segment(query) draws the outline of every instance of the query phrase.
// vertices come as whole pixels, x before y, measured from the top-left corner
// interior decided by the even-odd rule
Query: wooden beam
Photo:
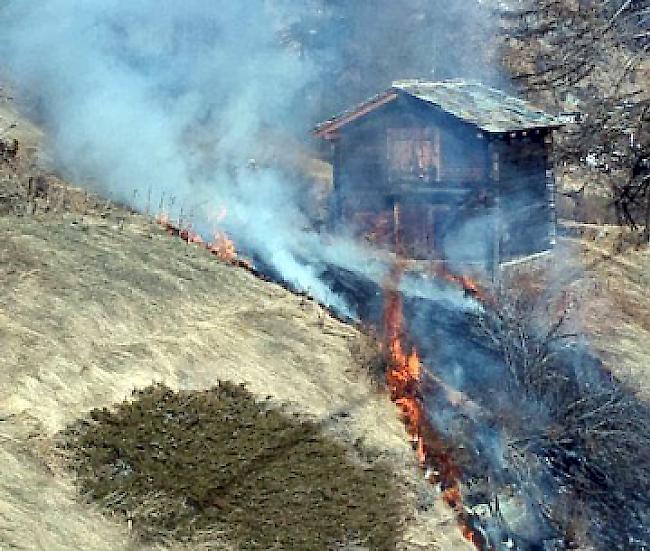
[[[487,153],[489,165],[489,173],[490,187],[494,197],[494,215],[495,219],[493,228],[494,234],[492,240],[492,259],[491,274],[493,282],[498,281],[501,256],[501,242],[503,229],[501,218],[501,183],[500,166],[501,160],[498,145],[494,142],[489,142],[487,149]]]
[[[557,242],[557,216],[556,193],[555,167],[553,160],[553,136],[550,132],[550,140],[544,144],[546,153],[545,164],[545,171],[546,189],[549,212],[549,232],[548,241],[551,246],[555,246]]]
[[[394,234],[395,254],[401,254],[400,247],[401,236],[400,235],[400,206],[399,202],[395,201],[393,205],[393,230]]]
[[[336,138],[336,132],[342,127],[364,116],[378,108],[386,104],[395,100],[399,95],[396,91],[390,91],[361,105],[354,110],[338,117],[319,126],[313,133],[316,136],[328,140]]]

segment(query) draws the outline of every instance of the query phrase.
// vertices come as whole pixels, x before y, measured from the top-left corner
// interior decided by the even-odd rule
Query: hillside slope
[[[356,361],[350,347],[361,335],[353,328],[331,318],[321,307],[237,268],[219,262],[205,251],[168,236],[154,223],[54,182],[41,198],[24,202],[28,180],[42,174],[36,155],[40,136],[6,107],[1,115],[19,121],[13,130],[22,145],[33,139],[30,148],[22,147],[18,157],[0,162],[0,193],[6,200],[0,223],[0,453],[0,548],[67,550],[137,550],[149,548],[132,537],[127,525],[106,517],[78,496],[74,481],[52,445],[55,434],[95,407],[108,407],[127,398],[133,390],[161,381],[173,389],[202,389],[214,386],[219,379],[245,383],[253,394],[295,412],[326,421],[326,431],[368,461],[387,460],[394,465],[407,507],[403,549],[472,549],[463,539],[451,513],[423,480],[393,403],[376,389]]]
[[[585,329],[600,356],[611,371],[621,377],[629,379],[633,385],[639,389],[645,399],[650,399],[650,249],[647,245],[639,246],[629,242],[618,227],[579,224],[581,238],[572,240],[575,247],[582,252],[584,270],[580,283],[582,301],[580,308]]]

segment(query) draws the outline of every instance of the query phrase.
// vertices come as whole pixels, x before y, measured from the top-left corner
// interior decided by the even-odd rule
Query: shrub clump
[[[318,424],[274,409],[256,401],[243,386],[220,382],[217,387],[204,391],[173,391],[161,384],[134,392],[134,400],[122,403],[112,410],[96,409],[62,433],[61,447],[65,449],[80,483],[81,491],[105,510],[129,520],[133,530],[145,541],[227,541],[244,550],[278,549],[319,550],[354,541],[376,550],[394,549],[400,531],[402,514],[392,472],[384,465],[363,466],[351,461],[342,445],[323,435]]]

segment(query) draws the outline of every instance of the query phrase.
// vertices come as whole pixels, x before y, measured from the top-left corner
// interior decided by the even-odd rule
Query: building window
[[[388,155],[389,173],[392,178],[426,181],[434,181],[438,179],[440,167],[440,145],[439,134],[435,128],[391,128],[387,130],[388,146]]]

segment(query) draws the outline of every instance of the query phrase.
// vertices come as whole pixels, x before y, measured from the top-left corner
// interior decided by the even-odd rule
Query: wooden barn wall
[[[401,98],[342,129],[335,146],[335,215],[356,229],[360,236],[380,245],[394,245],[396,225],[405,253],[417,258],[442,258],[457,251],[444,251],[454,234],[462,235],[474,220],[485,220],[483,231],[474,231],[476,239],[486,242],[476,247],[482,258],[472,258],[474,248],[468,248],[467,261],[486,261],[486,250],[490,250],[488,262],[503,261],[550,249],[552,238],[552,196],[549,192],[548,161],[549,146],[543,132],[503,139],[489,138],[474,127],[408,98]]]
[[[371,237],[376,242],[387,243],[392,233],[392,203],[389,197],[389,191],[386,173],[386,144],[379,134],[371,132],[365,132],[342,136],[336,146],[338,167],[335,173],[335,181],[338,211],[337,216],[343,219],[347,225],[352,225],[362,235]]]
[[[470,209],[458,210],[467,202],[463,200],[467,193],[473,193],[475,199],[488,193],[488,175],[487,142],[477,129],[446,114],[437,112],[419,102],[401,98],[342,130],[336,144],[335,179],[337,202],[336,214],[357,228],[360,234],[382,244],[392,241],[396,216],[399,216],[401,239],[416,246],[411,252],[419,257],[432,255],[432,249],[441,247],[447,219],[453,216],[470,215]],[[476,208],[483,208],[485,204],[476,201]],[[397,213],[394,204],[399,205]]]
[[[548,146],[545,142],[545,136],[541,134],[524,138],[520,138],[500,143],[496,148],[499,156],[499,198],[500,238],[499,253],[502,261],[548,250],[552,246],[553,234],[553,191],[549,187],[549,163]]]
[[[485,155],[486,146],[485,141],[476,130],[459,126],[447,125],[440,127],[441,137],[441,169],[440,180],[451,184],[473,186],[486,182],[488,167]]]

